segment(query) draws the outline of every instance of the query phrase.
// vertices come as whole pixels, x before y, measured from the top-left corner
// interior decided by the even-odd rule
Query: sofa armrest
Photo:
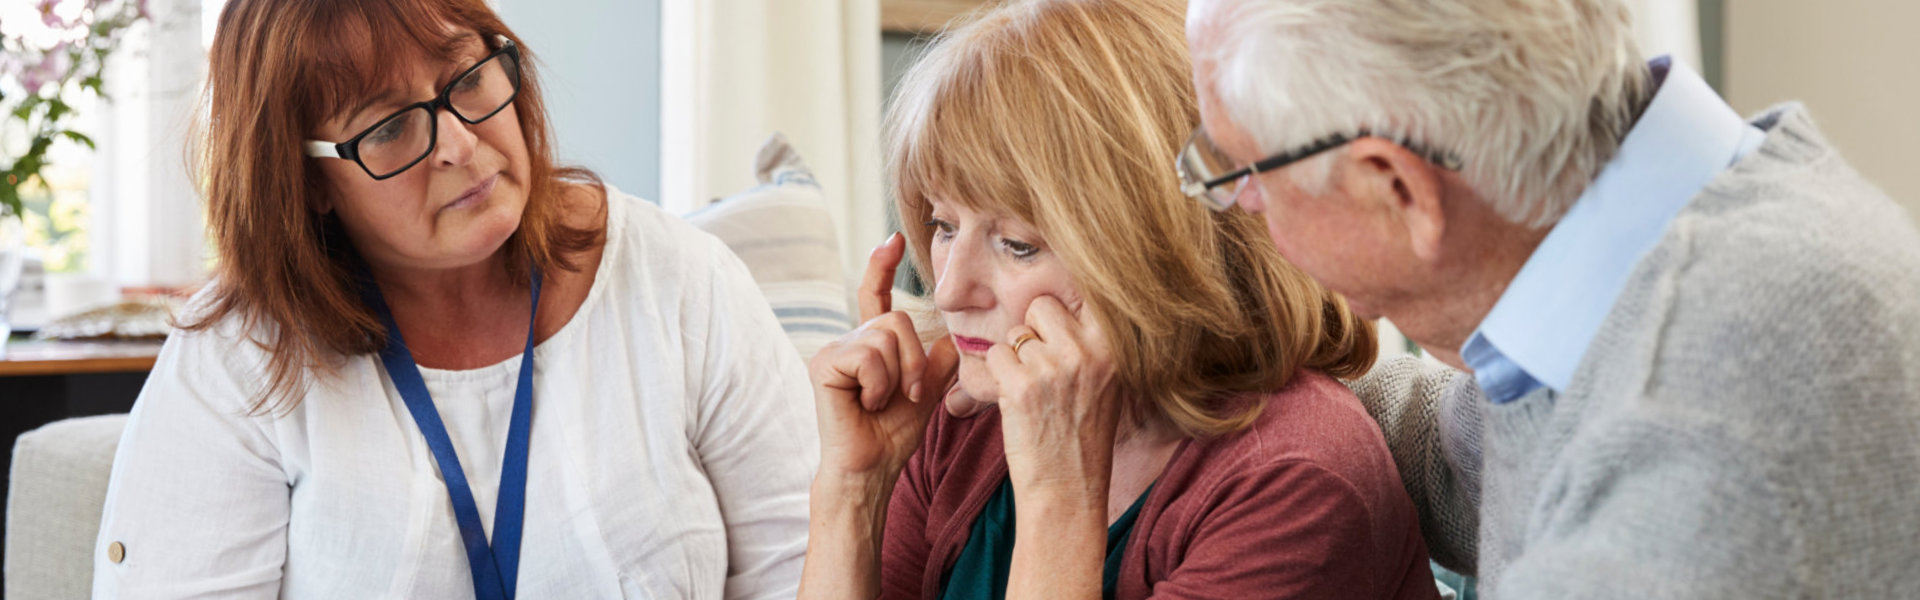
[[[128,415],[118,414],[61,420],[20,435],[14,444],[7,502],[4,575],[6,598],[83,599],[91,597],[93,554],[114,456]]]

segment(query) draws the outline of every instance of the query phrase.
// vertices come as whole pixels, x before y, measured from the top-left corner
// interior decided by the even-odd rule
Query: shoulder
[[[194,410],[207,410],[236,417],[255,413],[254,404],[264,398],[272,347],[280,332],[266,319],[250,319],[239,310],[229,310],[216,319],[209,320],[221,298],[220,281],[216,279],[204,287],[176,312],[176,324],[201,324],[193,328],[178,327],[168,336],[143,387],[137,404],[145,412],[170,412],[184,407],[183,402],[195,406]],[[295,410],[307,403],[301,402],[294,406]]]
[[[1392,457],[1379,428],[1351,390],[1332,377],[1318,371],[1302,370],[1285,388],[1246,401],[1262,403],[1262,413],[1247,430],[1212,439],[1194,440],[1192,468],[1198,473],[1195,482],[1213,481],[1215,485],[1264,480],[1284,479],[1322,489],[1346,489],[1371,507],[1404,495]],[[1263,493],[1284,494],[1288,489],[1271,489]]]
[[[1648,253],[1620,297],[1626,318],[1661,334],[1661,353],[1681,357],[1745,348],[1792,366],[1852,360],[1897,349],[1920,354],[1920,336],[1899,330],[1920,321],[1920,237],[1909,214],[1852,169],[1822,139],[1802,110],[1789,108],[1770,115],[1760,123],[1769,128],[1765,144],[1714,180],[1673,220],[1661,241]]]
[[[1913,294],[1920,291],[1920,237],[1909,214],[1847,164],[1819,132],[1803,108],[1787,106],[1765,115],[1758,124],[1769,130],[1761,147],[1717,177],[1677,216],[1652,254],[1682,289],[1708,302],[1738,298],[1740,302],[1721,305],[1728,309],[1768,312],[1768,317],[1791,318],[1795,312],[1844,311],[1858,314],[1888,305],[1913,306]]]
[[[268,357],[268,349],[274,346],[280,335],[278,328],[270,319],[249,318],[241,307],[221,312],[215,310],[226,297],[222,280],[215,278],[206,284],[175,312],[175,325],[197,325],[193,327],[176,327],[168,337],[155,370],[189,369],[209,375],[211,371],[230,371],[233,376],[253,376]],[[185,361],[168,361],[170,357],[194,357]],[[221,360],[205,360],[215,356]]]
[[[1715,179],[1674,218],[1661,240],[1643,258],[1627,282],[1582,365],[1595,381],[1640,381],[1630,412],[1651,411],[1667,419],[1686,414],[1714,423],[1737,423],[1751,435],[1816,447],[1804,434],[1857,421],[1902,422],[1920,394],[1920,375],[1911,366],[1920,356],[1920,237],[1909,215],[1845,164],[1820,135],[1802,108],[1788,107],[1771,112],[1755,123],[1768,131],[1763,145]]]
[[[1303,368],[1283,389],[1242,400],[1260,405],[1261,415],[1245,430],[1217,438],[1198,442],[1222,460],[1247,466],[1264,462],[1294,461],[1325,465],[1333,472],[1367,472],[1382,466],[1391,469],[1391,460],[1378,426],[1352,391],[1334,378],[1318,371]]]
[[[607,231],[608,247],[626,265],[642,268],[674,268],[677,272],[689,267],[705,271],[723,263],[738,263],[737,259],[718,238],[669,213],[654,203],[623,192],[608,184],[606,188]]]
[[[705,322],[722,317],[735,303],[763,297],[749,270],[725,243],[649,202],[608,186],[606,197],[607,212],[602,274],[611,294],[620,298],[615,305],[631,310],[645,310],[649,316],[688,323]]]

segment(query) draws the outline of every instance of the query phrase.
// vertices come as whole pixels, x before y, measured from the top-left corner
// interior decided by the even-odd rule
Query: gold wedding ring
[[[1016,337],[1011,344],[1012,351],[1017,355],[1022,345],[1028,342],[1039,339],[1034,333],[1023,333]]]

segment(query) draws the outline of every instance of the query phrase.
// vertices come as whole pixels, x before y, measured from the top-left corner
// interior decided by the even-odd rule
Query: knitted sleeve
[[[1407,491],[1419,513],[1421,528],[1433,560],[1450,569],[1470,575],[1476,571],[1479,515],[1481,415],[1479,408],[1486,400],[1471,375],[1413,357],[1402,357],[1381,363],[1360,379],[1346,382],[1380,426]]]

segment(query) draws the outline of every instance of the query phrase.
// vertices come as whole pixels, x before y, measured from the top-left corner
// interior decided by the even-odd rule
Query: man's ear
[[[1447,222],[1444,201],[1444,185],[1437,167],[1401,145],[1381,138],[1365,137],[1348,143],[1339,170],[1351,197],[1364,198],[1404,228],[1409,247],[1421,260],[1438,261]]]

